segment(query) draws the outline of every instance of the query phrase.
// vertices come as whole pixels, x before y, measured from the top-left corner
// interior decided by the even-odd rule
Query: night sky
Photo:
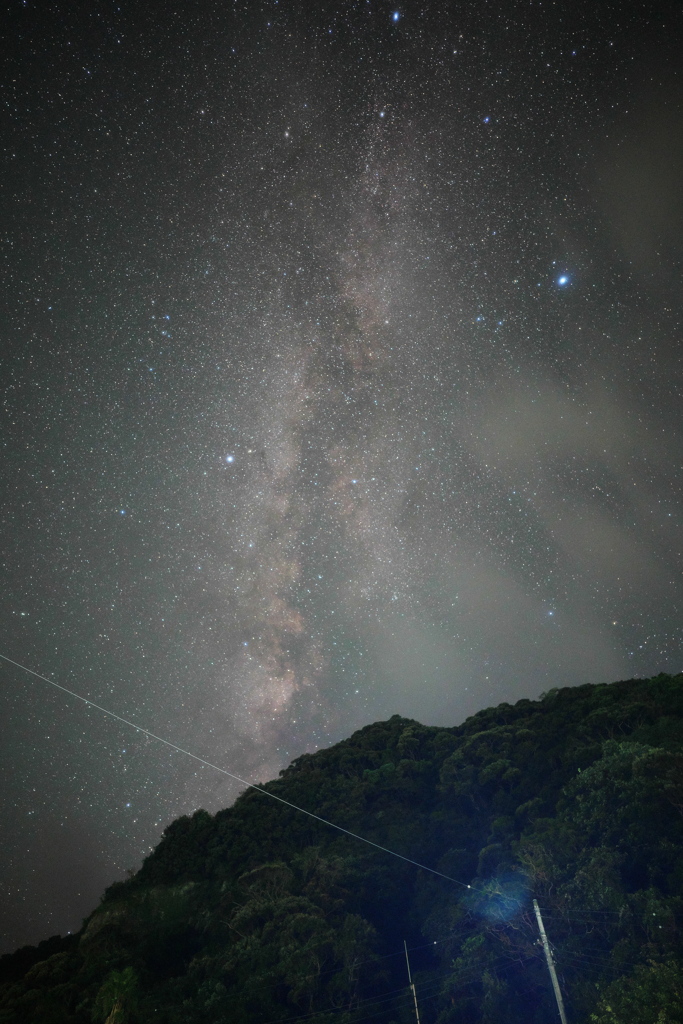
[[[683,670],[681,514],[682,444],[680,339],[683,248],[683,99],[680,4],[576,2],[383,3],[378,0],[152,3],[16,1],[7,5],[2,93],[2,421],[0,652],[250,780],[266,780],[293,759],[394,713],[451,726],[481,708],[564,686]],[[0,670],[1,949],[78,928],[106,885],[136,867],[176,815],[229,805],[239,787],[4,662]]]

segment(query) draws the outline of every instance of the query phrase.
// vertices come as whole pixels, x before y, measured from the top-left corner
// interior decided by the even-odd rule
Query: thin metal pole
[[[561,992],[550,947],[543,923],[540,910],[536,899],[534,899],[533,904],[549,971],[562,1024],[567,1024]]]
[[[417,1024],[420,1024],[419,1014],[415,987],[412,981],[409,959],[406,941],[404,939],[404,945],[407,967],[410,987],[412,991]]]

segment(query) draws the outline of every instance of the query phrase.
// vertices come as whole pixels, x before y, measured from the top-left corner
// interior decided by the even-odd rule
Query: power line
[[[384,1013],[386,1013],[386,1009],[369,1016],[358,1018],[357,1017],[352,1020],[352,1024],[361,1024],[361,1022],[379,1016]],[[443,991],[441,991],[425,996],[421,996],[421,1001],[425,1002],[437,999],[443,996]],[[405,1010],[410,1005],[409,998],[406,994],[404,998],[403,1007]],[[476,973],[472,975],[473,978],[480,976],[479,968]],[[522,962],[525,963],[532,959],[536,959],[532,957],[528,957]],[[500,973],[509,968],[507,967],[500,968]],[[508,966],[513,966],[513,963]]]
[[[273,793],[259,785],[247,781],[233,773],[193,753],[109,710],[18,662],[0,653],[1,659],[77,699],[89,706],[186,756],[229,777],[245,786],[273,799],[284,805],[377,849],[410,864],[469,890],[484,892],[469,884],[454,878],[372,841],[297,805]]]
[[[443,938],[435,940],[416,946],[409,947],[408,952],[415,952],[427,949],[432,949],[436,946],[445,943],[457,936],[459,932],[451,932]],[[357,968],[369,964],[376,964],[382,961],[404,955],[404,951],[400,950],[396,952],[385,954],[381,956],[374,956],[366,960],[355,963],[353,968]],[[322,977],[328,974],[337,972],[339,968],[331,968],[306,977]]]
[[[595,921],[591,920],[591,915],[608,915],[621,917],[628,907],[621,911],[603,910],[588,910],[580,912],[558,910],[555,914],[546,912],[545,908],[541,908],[544,913],[545,919],[563,921],[580,920],[595,924],[609,924],[612,922],[606,921]]]
[[[561,965],[572,964],[579,967],[609,969],[623,972],[625,968],[642,966],[643,961],[620,960],[615,963],[611,955],[608,951],[604,951],[606,955],[589,955],[582,952],[568,950],[557,954],[557,962]]]
[[[480,973],[480,968],[477,964],[466,968],[461,967],[456,969],[452,967],[440,970],[429,970],[430,984],[434,983],[441,984],[443,979],[447,975],[453,976],[457,975],[458,982],[465,979],[467,972],[472,971],[475,975]],[[377,956],[358,962],[353,965],[354,970],[370,964],[377,965],[388,959],[405,955],[405,951],[401,950],[394,953]],[[415,952],[434,947],[448,941],[458,933],[454,932],[442,939],[408,948],[408,952]],[[377,1000],[381,1001],[395,997],[397,993],[404,991],[405,986],[401,986],[381,996],[373,996],[361,1001],[361,1003]],[[288,1018],[278,1018],[265,1024],[281,1024],[288,1021],[298,1021],[306,1019],[310,1016],[315,1016],[321,1011],[316,1011],[310,1014],[298,1015]],[[330,974],[338,974],[340,970],[339,966],[307,975],[305,980],[322,978]],[[491,960],[487,961],[487,967],[510,959],[509,954],[500,954]],[[423,982],[420,991],[424,990]]]
[[[443,986],[445,976],[450,976],[455,984],[462,984],[481,976],[481,966],[473,964],[465,968],[460,968],[454,972],[453,968],[429,972],[429,979],[420,985],[421,994]],[[406,986],[397,988],[360,999],[352,1012],[356,1013],[380,1004],[405,999],[410,1004],[412,999]],[[306,1021],[323,1013],[348,1012],[344,1007],[333,1007],[326,1010],[316,1010],[309,1013],[276,1018],[260,1024],[297,1024],[297,1022]],[[505,966],[500,967],[501,972],[519,961],[511,963],[507,955],[499,955],[486,963],[488,967],[492,967],[502,961],[508,961]],[[521,961],[522,965],[534,957],[527,956]],[[438,997],[439,992],[434,996],[426,996],[425,999]],[[391,955],[404,955],[404,950]],[[412,950],[423,947],[411,947]],[[335,973],[340,972],[337,967]]]
[[[472,891],[487,895],[485,891],[448,875],[381,845],[293,803],[271,792],[260,785],[249,782],[234,773],[203,758],[158,735],[22,664],[0,653],[0,659],[18,668],[117,721],[170,748],[216,771],[253,790],[338,831],[427,872]],[[558,962],[574,970],[578,967],[587,970],[619,970],[619,965],[609,963],[608,957],[592,956],[573,951],[563,953]],[[591,920],[588,915],[622,916],[620,911],[599,910],[580,913],[573,912],[557,915],[549,915],[549,919],[567,922],[567,918],[592,925],[609,924],[613,922]],[[363,1007],[370,1008],[384,1002],[400,999],[401,988],[383,996],[366,998],[357,1005],[355,1013],[362,1012]],[[322,1013],[334,1012],[334,1008],[288,1019],[294,1023]],[[456,974],[455,980],[458,984],[467,980],[470,968]],[[438,974],[425,986],[427,992],[440,984]],[[355,1019],[354,1024],[383,1014],[384,1010],[366,1017]],[[448,941],[447,937],[417,948],[424,948]],[[375,962],[402,954],[397,953],[363,962]],[[428,1001],[438,997],[438,994],[421,996]],[[410,1002],[408,995],[402,997]],[[534,958],[526,957],[524,962]]]

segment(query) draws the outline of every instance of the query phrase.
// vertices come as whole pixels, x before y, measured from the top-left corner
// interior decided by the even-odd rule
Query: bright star
[[[569,277],[565,275],[563,275],[558,278],[557,282],[559,286],[564,286],[569,283]]]
[[[225,457],[225,459],[226,463],[230,463],[229,464],[234,462],[234,455],[230,454]]]
[[[400,12],[398,11],[394,11],[392,15],[392,18],[393,22],[398,22],[400,18]]]

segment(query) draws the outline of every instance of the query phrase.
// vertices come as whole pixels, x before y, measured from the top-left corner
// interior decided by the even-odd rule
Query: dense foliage
[[[658,678],[552,691],[535,703],[527,700],[482,711],[457,728],[431,728],[397,717],[367,727],[328,750],[301,757],[264,789],[456,880],[441,879],[251,790],[213,817],[202,810],[172,823],[137,875],[110,887],[78,936],[53,939],[0,960],[0,1023],[83,1024],[89,1023],[278,1024],[285,1021],[398,1024],[415,1019],[402,944],[408,941],[422,1024],[532,1024],[558,1019],[531,902],[538,899],[551,940],[570,1024],[670,1024],[683,1021],[683,676]]]

